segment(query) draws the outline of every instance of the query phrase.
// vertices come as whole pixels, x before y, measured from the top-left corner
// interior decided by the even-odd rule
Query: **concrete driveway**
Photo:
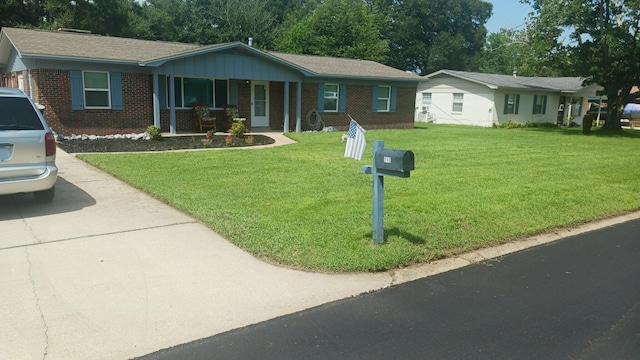
[[[57,160],[60,169],[56,198],[51,205],[35,204],[31,195],[1,196],[0,204],[0,359],[126,359],[313,307],[325,303],[467,265],[475,261],[500,255],[555,240],[563,236],[639,217],[634,214],[562,233],[546,235],[492,249],[486,249],[455,258],[387,273],[367,274],[328,274],[308,273],[269,265],[250,256],[192,218],[140,192],[59,150]]]

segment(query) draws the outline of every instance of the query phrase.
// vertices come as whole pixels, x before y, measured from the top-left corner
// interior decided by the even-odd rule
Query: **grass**
[[[356,271],[379,271],[450,256],[462,252],[506,242],[527,235],[640,209],[640,136],[630,132],[619,135],[599,136],[597,132],[588,136],[580,134],[579,129],[503,129],[418,124],[415,130],[371,130],[367,132],[367,148],[362,161],[344,158],[340,133],[295,133],[290,135],[298,144],[266,149],[144,154],[85,154],[78,157],[153,195],[159,199],[195,217],[243,249],[269,262],[310,270],[343,272]],[[361,173],[361,166],[371,164],[373,140],[384,140],[386,148],[413,150],[415,154],[415,169],[407,179],[386,177],[385,182],[385,242],[379,246],[372,245],[372,177]]]

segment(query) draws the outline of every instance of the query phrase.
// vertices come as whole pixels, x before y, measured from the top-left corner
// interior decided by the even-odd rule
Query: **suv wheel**
[[[39,191],[34,192],[34,197],[36,202],[41,203],[49,203],[53,201],[55,193],[55,186],[47,190]]]

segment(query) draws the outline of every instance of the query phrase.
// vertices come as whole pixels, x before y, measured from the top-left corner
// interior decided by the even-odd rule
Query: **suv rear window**
[[[44,127],[38,115],[28,99],[27,98],[13,97],[0,97],[0,130],[44,130]]]

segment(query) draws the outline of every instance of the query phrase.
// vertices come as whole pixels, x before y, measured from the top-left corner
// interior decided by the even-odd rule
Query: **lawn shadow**
[[[585,135],[580,127],[564,128],[556,127],[558,128],[550,127],[534,127],[532,128],[527,128],[528,131],[532,131],[554,133],[559,133],[563,135],[573,136],[577,135],[586,136],[591,136],[613,138],[635,138],[640,139],[640,131],[627,129],[623,129],[620,131],[614,131],[606,130],[601,128],[597,129],[593,129]]]
[[[422,245],[426,243],[426,239],[417,236],[401,230],[395,227],[389,229],[387,228],[384,229],[383,244],[387,242],[390,236],[396,236],[406,240],[415,245]],[[372,239],[373,235],[373,231],[366,234],[365,238]]]

